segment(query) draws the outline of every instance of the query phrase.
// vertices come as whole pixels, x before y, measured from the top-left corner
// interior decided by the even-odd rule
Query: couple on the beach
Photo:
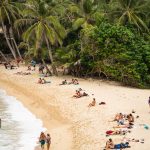
[[[50,148],[51,143],[51,139],[50,134],[45,135],[44,132],[41,132],[40,136],[39,141],[41,145],[41,149],[44,149],[45,143],[47,144],[47,150],[51,149]]]

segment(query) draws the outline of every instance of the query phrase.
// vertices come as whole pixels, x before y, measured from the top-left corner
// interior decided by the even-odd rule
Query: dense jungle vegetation
[[[4,54],[11,53],[15,61],[19,58],[28,61],[32,59],[40,60],[44,63],[51,63],[53,74],[57,75],[57,67],[62,66],[68,69],[68,73],[80,77],[95,77],[118,81],[126,85],[143,88],[146,87],[150,87],[150,36],[149,32],[150,26],[150,0],[0,0],[0,24],[2,31],[0,34],[1,41],[0,42],[0,49]]]

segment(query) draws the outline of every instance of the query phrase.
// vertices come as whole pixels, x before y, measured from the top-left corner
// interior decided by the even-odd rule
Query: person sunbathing
[[[114,141],[113,143],[112,139],[109,139],[106,143],[106,150],[110,149],[114,149]]]
[[[43,82],[41,78],[40,79],[39,77],[38,84],[43,84]]]
[[[76,79],[72,79],[71,82],[67,83],[70,84],[74,84],[75,81],[74,80]]]
[[[110,130],[106,131],[106,136],[113,135],[124,135],[129,132],[129,133],[132,132],[128,130],[124,130],[120,129],[122,130],[118,129],[120,130]]]
[[[112,127],[115,128],[126,128],[130,129],[133,128],[133,124],[131,123],[126,123],[122,124],[117,124],[119,125]]]
[[[78,98],[82,97],[82,93],[81,95],[80,91],[76,90],[75,96],[74,94],[73,97]]]
[[[66,85],[67,84],[67,80],[63,80],[65,81],[62,81],[62,83],[58,85]]]
[[[50,81],[46,81],[43,77],[42,82],[42,84],[51,83]]]
[[[88,107],[92,107],[96,105],[96,101],[94,97],[93,100],[88,106]]]
[[[79,83],[77,79],[74,79],[74,80],[73,84],[76,85],[80,84]]]
[[[119,113],[115,115],[114,121],[118,121],[122,119],[123,119],[123,114],[121,113]]]

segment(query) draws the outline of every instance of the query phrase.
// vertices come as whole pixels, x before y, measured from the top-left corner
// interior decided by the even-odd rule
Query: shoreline
[[[24,106],[20,101],[16,99],[16,97],[8,95],[8,94],[4,89],[0,89],[0,95],[1,109],[4,105],[4,110],[2,108],[2,113],[1,116],[3,121],[2,122],[2,136],[4,131],[5,132],[4,136],[6,136],[7,131],[8,128],[8,133],[10,133],[10,135],[7,135],[9,137],[8,141],[11,140],[12,140],[12,143],[10,142],[13,148],[14,146],[16,149],[20,149],[21,146],[24,150],[28,149],[32,149],[33,150],[36,145],[38,139],[37,138],[42,129],[44,132],[45,130],[43,127],[42,121],[40,119],[36,118],[34,114],[29,111],[27,107],[24,107]],[[21,138],[19,138],[14,141],[14,135],[15,137],[19,136]],[[26,143],[28,140],[29,138],[31,142],[26,145]],[[17,143],[16,145],[20,146],[19,147],[15,146],[14,142],[15,143]],[[0,147],[2,146],[2,150],[4,148],[2,144]],[[3,141],[2,139],[2,143],[6,141],[5,140]],[[16,122],[16,126],[11,124],[15,124]],[[3,110],[4,112],[5,115],[3,115]],[[31,124],[29,127],[29,123]],[[9,113],[8,114],[8,115],[5,114]],[[12,139],[11,138],[12,135]],[[8,149],[10,149],[9,147]],[[11,130],[13,131],[10,131]]]
[[[63,144],[64,140],[60,141],[60,138],[64,135],[62,134],[66,135],[66,140],[70,141],[72,134],[70,130],[69,129],[69,121],[63,118],[59,112],[59,107],[57,106],[57,102],[56,98],[52,96],[53,97],[51,97],[54,101],[55,102],[49,105],[47,102],[43,101],[43,96],[45,95],[38,94],[35,92],[36,88],[32,87],[34,91],[31,90],[31,87],[29,90],[28,87],[30,85],[30,81],[29,84],[29,85],[25,83],[26,84],[22,85],[22,80],[19,84],[18,81],[14,76],[13,80],[6,75],[8,75],[5,71],[5,69],[3,73],[2,71],[2,67],[0,65],[0,74],[1,72],[0,81],[0,88],[4,89],[7,93],[8,95],[13,96],[24,105],[24,107],[28,108],[31,113],[32,113],[43,122],[43,127],[45,127],[46,128],[48,132],[52,131],[52,134],[59,134],[60,132],[60,136],[54,139],[57,141],[53,140],[55,143],[54,149],[58,149],[59,150],[59,146],[57,146],[58,141]],[[71,145],[69,142],[69,147],[65,150],[69,150],[71,146]],[[38,150],[39,148],[40,147],[36,147],[35,150]],[[57,130],[57,131],[55,130],[56,128]],[[12,76],[14,75],[9,75]],[[64,146],[66,149],[65,145]],[[69,138],[68,136],[69,134]]]
[[[147,99],[150,94],[150,90],[146,89],[139,89],[127,87],[122,86],[112,82],[104,82],[97,80],[89,80],[79,79],[80,85],[74,85],[58,86],[63,79],[71,80],[71,77],[49,77],[45,80],[49,80],[53,83],[44,85],[40,85],[36,83],[39,77],[36,72],[32,72],[32,75],[24,76],[18,75],[14,75],[14,73],[21,70],[24,71],[27,69],[23,66],[16,70],[6,70],[2,67],[0,67],[1,74],[0,79],[0,87],[3,87],[9,94],[14,95],[22,102],[24,106],[28,108],[38,118],[43,121],[43,126],[47,128],[52,137],[52,150],[61,150],[59,149],[68,150],[102,150],[108,137],[104,136],[106,131],[112,129],[113,123],[109,122],[114,115],[119,112],[127,113],[131,113],[132,109],[136,110],[137,115],[141,117],[135,121],[137,127],[140,123],[144,123],[150,125],[150,120],[148,119],[149,113],[149,109],[147,103]],[[141,150],[139,149],[148,150],[145,148],[150,148],[147,138],[148,140],[150,137],[149,130],[146,131],[143,129],[134,128],[132,133],[126,136],[132,138],[144,138],[145,142],[143,145],[131,143],[132,150]],[[72,96],[78,88],[84,89],[89,95],[89,97],[85,97],[78,99],[73,99]],[[91,101],[93,97],[96,98],[97,103],[95,107],[89,109],[87,106]],[[100,101],[105,101],[107,105],[103,106],[98,105]],[[115,135],[114,140],[119,141],[121,137]]]

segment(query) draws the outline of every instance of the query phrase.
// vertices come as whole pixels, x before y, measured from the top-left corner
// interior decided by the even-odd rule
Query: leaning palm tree
[[[111,4],[112,6],[112,10],[110,12],[110,17],[118,23],[121,24],[125,25],[129,24],[133,24],[134,25],[140,30],[144,29],[148,31],[149,30],[145,22],[146,16],[149,11],[148,6],[150,9],[150,6],[148,4],[148,0],[112,0]]]
[[[19,16],[19,10],[17,6],[16,7],[15,3],[10,0],[9,1],[7,0],[1,0],[0,3],[0,22],[2,27],[3,33],[5,37],[7,44],[12,54],[16,61],[17,57],[16,54],[16,50],[18,54],[21,59],[22,59],[21,55],[15,40],[14,38],[13,29],[12,30],[14,20],[16,20]]]
[[[36,44],[36,49],[37,51],[42,48],[42,45],[46,43],[47,47],[54,74],[57,75],[57,71],[55,66],[54,63],[51,46],[56,44],[56,43],[61,45],[62,44],[62,40],[66,35],[65,29],[64,28],[60,23],[57,17],[58,16],[52,15],[54,14],[49,14],[49,5],[43,1],[41,0],[36,0],[30,2],[25,5],[25,9],[23,12],[23,17],[22,19],[18,19],[15,23],[15,26],[18,26],[27,25],[27,30],[24,32],[23,37],[24,41],[30,44],[34,44],[30,42],[34,41],[32,40],[36,41],[35,46]]]

